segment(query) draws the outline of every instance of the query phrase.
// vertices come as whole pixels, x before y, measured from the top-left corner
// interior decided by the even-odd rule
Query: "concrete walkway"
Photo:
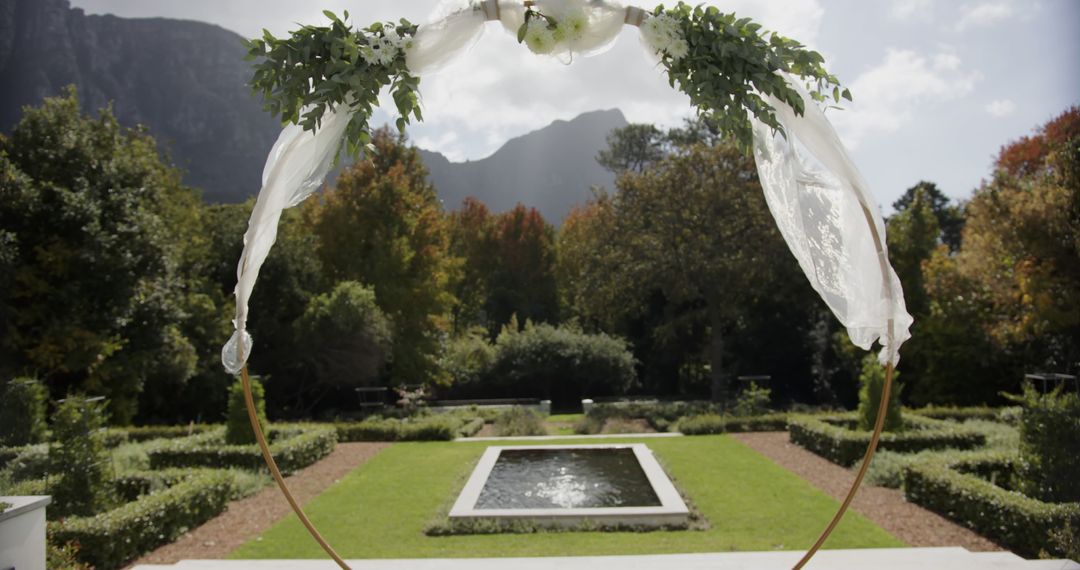
[[[804,553],[800,551],[661,555],[577,557],[367,560],[348,561],[353,570],[595,570],[727,570],[790,569]],[[932,570],[937,569],[960,570],[1080,570],[1080,564],[1062,560],[1040,560],[1028,561],[1008,552],[971,552],[959,547],[934,548],[863,549],[855,550],[826,550],[819,552],[806,569],[839,570]],[[338,567],[330,560],[186,560],[174,565],[140,565],[133,570],[333,570]]]

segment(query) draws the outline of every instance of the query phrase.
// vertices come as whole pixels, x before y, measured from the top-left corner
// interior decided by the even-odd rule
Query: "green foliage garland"
[[[343,21],[349,18],[347,10],[341,19],[330,11],[323,11],[331,21],[329,26],[304,26],[281,40],[265,29],[263,37],[245,41],[249,59],[263,58],[256,66],[251,82],[252,89],[264,96],[266,110],[286,123],[300,124],[305,130],[314,131],[319,127],[324,113],[331,108],[346,104],[353,111],[342,142],[352,156],[357,155],[362,148],[374,153],[369,123],[382,88],[389,87],[400,115],[397,124],[400,131],[410,122],[410,116],[422,121],[417,91],[420,79],[409,72],[404,59],[418,27],[402,18],[398,24],[378,22],[358,31]]]

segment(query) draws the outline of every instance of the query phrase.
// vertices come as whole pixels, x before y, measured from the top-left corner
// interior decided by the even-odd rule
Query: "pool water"
[[[662,505],[631,448],[602,448],[598,449],[506,449],[501,452],[475,504],[475,509],[506,509],[632,507],[653,507]]]

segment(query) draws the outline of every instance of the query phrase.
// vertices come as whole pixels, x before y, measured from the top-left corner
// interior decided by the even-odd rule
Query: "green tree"
[[[492,239],[495,256],[488,282],[489,295],[486,304],[486,311],[491,325],[497,328],[508,322],[514,314],[521,320],[531,320],[539,322],[557,322],[558,298],[555,277],[555,231],[535,208],[526,208],[519,203],[515,208],[498,216],[494,223]]]
[[[606,138],[607,148],[599,152],[596,159],[601,166],[616,174],[627,172],[641,173],[663,159],[666,154],[665,149],[666,140],[663,132],[651,124],[632,124],[612,131]]]
[[[940,240],[949,246],[950,251],[957,251],[960,247],[964,222],[963,207],[954,203],[932,182],[922,181],[905,191],[903,195],[893,203],[894,210],[899,214],[904,214],[918,198],[920,202],[928,205],[937,221],[940,232]]]
[[[32,378],[18,378],[8,381],[0,395],[0,446],[22,446],[45,442],[47,428],[45,419],[48,396],[47,391],[41,383]]]
[[[233,445],[249,445],[257,442],[246,405],[246,400],[241,377],[236,377],[229,390],[228,411],[226,423],[225,443]],[[265,391],[261,381],[256,377],[251,377],[250,382],[252,397],[258,422],[262,431],[266,434],[269,426],[266,413],[265,396]]]
[[[885,378],[885,369],[879,364],[875,355],[869,354],[863,358],[860,376],[859,404],[857,410],[858,428],[864,430],[872,430],[876,424],[880,403],[883,395]],[[900,395],[904,387],[898,382],[899,373],[894,371],[893,381],[887,405],[883,428],[884,431],[900,431],[903,427],[903,422]]]
[[[482,202],[472,197],[467,197],[459,209],[449,214],[449,252],[456,261],[456,269],[451,279],[450,287],[456,301],[451,310],[452,331],[455,336],[463,333],[473,326],[491,327],[486,311],[490,288],[489,282],[497,264],[494,237],[495,218]]]
[[[447,288],[453,263],[448,253],[447,223],[434,188],[426,182],[427,172],[415,148],[407,146],[404,135],[396,136],[384,129],[377,132],[372,140],[378,152],[342,173],[334,190],[326,194],[320,203],[313,203],[311,213],[324,273],[330,282],[350,280],[372,287],[380,307],[393,323],[394,342],[391,373],[395,383],[414,384],[441,381],[438,361],[441,335],[446,328],[446,316],[454,301]]]
[[[337,284],[331,293],[314,297],[304,313],[296,323],[297,341],[303,348],[303,358],[316,387],[351,387],[372,385],[383,375],[392,349],[391,327],[390,322],[377,305],[374,292],[357,282],[347,281]]]
[[[5,270],[0,278],[0,343],[5,371],[34,370],[56,395],[74,388],[108,396],[113,420],[124,424],[134,417],[142,391],[176,391],[195,373],[197,353],[183,329],[182,280],[177,271],[177,252],[168,223],[169,201],[189,191],[180,186],[180,173],[162,160],[153,139],[140,130],[122,129],[109,109],[102,109],[96,119],[80,115],[78,97],[72,87],[64,97],[46,99],[40,108],[28,108],[8,138],[0,136],[0,260]]]
[[[60,402],[52,418],[53,441],[50,445],[49,453],[50,471],[56,478],[49,490],[54,499],[49,513],[51,517],[61,517],[74,515],[87,516],[96,514],[107,509],[114,500],[111,481],[110,464],[104,442],[105,411],[103,403],[78,395],[70,395]]]

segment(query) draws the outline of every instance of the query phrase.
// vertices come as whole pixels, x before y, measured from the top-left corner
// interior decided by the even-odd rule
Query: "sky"
[[[704,2],[751,18],[822,53],[831,72],[850,88],[855,100],[829,115],[886,214],[897,197],[920,180],[934,181],[948,196],[964,200],[991,172],[991,163],[1003,144],[1022,136],[1080,101],[1080,0],[727,0]],[[610,51],[588,58],[576,58],[571,65],[532,54],[499,26],[490,22],[479,43],[449,66],[421,79],[424,123],[408,127],[416,146],[440,152],[455,161],[485,158],[511,138],[590,110],[620,108],[629,121],[674,126],[694,113],[688,99],[668,86],[662,70],[647,56],[636,31],[627,27]],[[319,2],[269,0],[72,0],[72,5],[92,14],[109,13],[124,17],[168,17],[210,22],[248,37],[260,35],[264,27],[280,37],[300,23],[323,23],[322,10],[349,11],[354,25],[405,18],[422,25],[435,10],[447,8],[437,0],[326,0]],[[380,112],[374,122],[389,122],[394,115]]]

